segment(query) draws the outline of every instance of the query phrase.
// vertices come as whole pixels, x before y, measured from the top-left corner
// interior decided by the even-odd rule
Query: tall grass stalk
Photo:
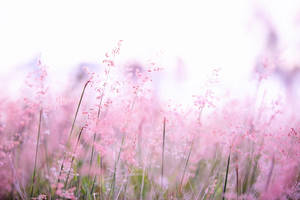
[[[118,155],[117,160],[115,162],[113,176],[110,188],[109,198],[110,198],[112,194],[112,199],[114,196],[115,187],[116,177],[118,163],[120,159],[121,154],[123,147],[123,146],[125,139],[125,132],[122,137],[122,140]]]
[[[78,114],[82,101],[85,91],[87,87],[90,82],[91,81],[87,81],[85,84],[81,94],[80,99],[78,103],[74,118],[72,124],[70,132],[68,137],[67,144],[68,146],[69,142],[69,141],[71,137],[75,124]],[[54,190],[55,192],[58,186],[59,181],[60,183],[60,178],[62,171],[64,167],[64,163],[66,158],[66,154],[64,154],[62,162],[59,173],[57,183],[55,188]]]
[[[91,193],[92,196],[93,192],[95,185],[96,179],[96,175],[94,175],[92,185],[91,190],[90,194]],[[101,180],[100,182],[100,191],[101,189]]]
[[[47,172],[48,177],[50,177],[50,169],[48,160],[49,160],[47,145],[47,139],[45,139],[44,147],[45,155],[45,160],[46,164]],[[48,187],[49,195],[51,195],[52,191],[52,189],[50,185]],[[50,198],[51,200],[51,197]]]
[[[38,153],[39,146],[40,134],[41,126],[42,116],[42,112],[43,112],[41,108],[40,110],[39,117],[38,132],[37,137],[37,141],[35,153],[34,169],[33,173],[32,182],[30,194],[30,198],[32,198],[34,190],[35,181],[36,175],[36,168]]]
[[[89,168],[89,173],[87,174],[90,174],[91,166],[93,162],[94,152],[96,137],[96,132],[94,132],[93,139],[92,150],[90,159]],[[101,111],[102,101],[103,103],[103,98],[104,94],[102,94],[100,100],[99,106],[97,114],[97,125],[98,123],[98,122],[100,118]],[[106,87],[105,88],[106,84],[104,87],[104,91]]]
[[[75,146],[74,149],[71,162],[70,165],[69,171],[68,172],[65,183],[65,187],[67,187],[68,181],[70,174],[71,169],[75,158],[75,155],[74,155],[76,152],[78,145],[79,142],[82,134],[82,132],[84,128],[85,127],[82,127],[78,136],[78,138]]]
[[[273,156],[271,165],[270,170],[268,175],[266,184],[265,188],[266,192],[268,190],[272,175],[275,163],[275,157]]]
[[[140,200],[143,200],[143,196],[144,184],[145,175],[146,165],[144,165],[143,170],[142,179],[142,183],[140,193]]]
[[[237,200],[238,200],[239,194],[239,176],[238,169],[238,165],[236,165],[236,190]]]
[[[91,156],[89,165],[89,170],[88,175],[90,175],[90,172],[93,161],[95,145],[96,137],[96,132],[94,132],[93,141]],[[99,106],[97,114],[97,126],[98,124],[100,118],[102,102],[103,102],[104,92],[106,88],[107,83],[106,85],[105,83],[103,90],[103,92],[100,99]],[[91,195],[93,192],[96,179],[96,175],[95,173],[93,180],[91,191]],[[102,171],[102,167],[100,163],[100,171]],[[100,182],[100,189],[101,187],[101,180]],[[102,160],[101,158],[101,162],[102,164]]]
[[[165,143],[165,132],[166,122],[166,118],[164,118],[163,125],[163,137],[162,152],[162,157],[161,172],[161,186],[163,189],[163,184],[164,168],[164,159]]]
[[[72,125],[69,135],[69,140],[73,132],[75,124],[78,114],[82,101],[85,91],[87,87],[90,82],[91,81],[87,81],[85,84],[81,94],[80,99],[78,103],[76,111],[73,122],[72,121]]]
[[[189,161],[193,146],[193,140],[192,143],[190,147],[189,151],[185,164],[183,173],[180,181],[179,190],[181,191],[182,190],[182,186],[186,171]]]
[[[9,161],[12,171],[12,175],[14,182],[14,186],[13,186],[16,190],[17,193],[21,199],[25,199],[26,200],[27,198],[26,192],[24,188],[20,183],[20,181],[19,181],[17,176],[16,175],[16,171],[15,166],[13,162],[11,157],[10,156]],[[13,198],[14,196],[12,195],[11,197]]]
[[[230,151],[228,158],[226,170],[225,180],[224,184],[223,193],[223,198],[221,199],[225,200],[226,186],[227,188],[228,175],[229,171],[230,161],[231,152]]]
[[[124,195],[123,200],[127,199],[126,198],[126,195],[128,183],[129,181],[128,180],[129,176],[128,175],[125,182],[124,191]]]
[[[127,175],[125,180],[126,180],[125,182],[124,180],[123,182],[116,197],[115,200],[118,200],[121,193],[123,189],[124,186],[125,191],[126,193],[127,181],[128,177],[130,176]],[[125,197],[125,193],[124,194],[124,199]]]

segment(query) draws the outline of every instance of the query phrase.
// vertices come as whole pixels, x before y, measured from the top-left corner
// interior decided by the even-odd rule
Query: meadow
[[[85,69],[85,76],[75,78],[76,87],[72,87],[72,82],[67,86],[62,86],[62,92],[54,93],[51,89],[51,83],[48,79],[46,64],[38,62],[36,68],[27,77],[20,97],[14,99],[1,95],[0,103],[0,199],[101,199],[105,200],[160,199],[178,199],[211,200],[235,199],[244,200],[259,199],[263,200],[280,199],[295,200],[300,199],[300,113],[289,103],[287,96],[271,100],[267,99],[268,90],[261,91],[261,86],[266,78],[258,75],[256,92],[243,97],[233,97],[229,95],[219,95],[213,89],[218,86],[218,70],[213,71],[202,91],[193,96],[194,105],[184,109],[182,105],[163,101],[155,92],[152,78],[163,70],[158,63],[151,62],[141,68],[133,67],[126,71],[114,63],[120,52],[121,42],[116,47],[105,55],[102,63],[103,69],[100,74]]]

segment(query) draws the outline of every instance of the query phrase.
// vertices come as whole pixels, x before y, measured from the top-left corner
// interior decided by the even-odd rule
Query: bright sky
[[[94,63],[99,63],[103,57],[104,53],[109,50],[121,39],[125,41],[122,50],[122,58],[144,58],[162,51],[165,56],[168,64],[172,65],[172,59],[180,57],[188,67],[188,81],[187,86],[191,90],[198,82],[201,77],[213,68],[222,68],[225,79],[230,83],[234,84],[245,78],[264,45],[264,32],[258,28],[253,19],[255,7],[261,7],[271,14],[269,15],[285,27],[284,17],[292,10],[296,10],[288,2],[295,6],[296,1],[270,1],[264,0],[257,3],[259,1],[235,0],[225,1],[221,0],[197,1],[156,0],[146,1],[136,0],[116,1],[112,0],[102,1],[50,0],[52,1],[34,0],[20,1],[10,0],[8,1],[0,1],[0,78],[6,76],[23,64],[29,62],[39,54],[45,64],[50,65],[54,74],[64,74],[82,61]],[[273,16],[276,12],[280,13]]]

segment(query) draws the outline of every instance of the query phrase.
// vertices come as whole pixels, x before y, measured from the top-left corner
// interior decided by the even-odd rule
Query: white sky
[[[226,1],[222,0],[196,1],[154,0],[148,1],[134,0],[113,1],[115,0],[99,1],[53,0],[49,1],[37,0],[18,1],[14,0],[0,0],[0,78],[8,75],[19,66],[28,62],[40,54],[43,62],[50,66],[54,74],[64,74],[80,62],[100,63],[105,51],[110,50],[120,38],[125,41],[122,50],[122,58],[144,58],[157,52],[163,52],[168,61],[180,56],[188,67],[188,81],[187,86],[193,93],[193,86],[197,85],[201,76],[214,68],[222,68],[225,79],[232,84],[238,83],[245,78],[264,45],[264,32],[258,28],[253,19],[254,7],[262,8],[282,27],[283,33],[287,32],[289,40],[294,41],[292,31],[286,31],[289,27],[286,21],[291,14],[291,10],[295,14],[296,1],[270,1],[266,0],[260,1],[234,0]]]

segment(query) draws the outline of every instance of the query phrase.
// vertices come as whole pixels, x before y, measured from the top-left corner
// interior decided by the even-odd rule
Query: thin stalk
[[[94,175],[92,186],[91,191],[92,192],[90,192],[92,196],[93,192],[96,180],[96,175]],[[101,190],[101,187],[100,188]]]
[[[100,167],[100,171],[99,182],[99,186],[100,190],[99,193],[100,199],[104,199],[102,188],[102,161],[103,163],[101,156],[100,159],[100,165],[99,163]],[[92,192],[90,192],[92,196],[93,192],[95,186],[96,178],[97,178],[95,173],[93,180],[91,191]],[[98,155],[99,157],[99,154]]]
[[[115,163],[113,177],[112,182],[110,188],[110,190],[108,198],[110,198],[112,193],[112,196],[113,194],[112,198],[114,197],[114,193],[115,187],[116,178],[117,166],[120,159],[120,157],[124,143],[126,135],[127,134],[123,133],[121,144],[117,159]],[[133,109],[137,96],[135,96],[135,97],[131,105],[131,106],[130,110],[134,110]],[[128,117],[124,127],[127,127],[128,122],[129,118],[130,117]]]
[[[267,191],[270,183],[273,171],[275,162],[275,160],[274,156],[273,156],[270,170],[268,176],[265,188],[266,192]]]
[[[93,162],[94,153],[96,137],[96,132],[94,132],[93,141],[92,150],[91,154],[90,163],[88,175],[90,174],[91,167]],[[106,86],[105,84],[104,88],[103,93],[101,96],[101,97],[98,110],[97,117],[97,125],[99,120],[100,119],[101,109],[101,108],[103,100],[104,93]],[[95,173],[93,180],[91,191],[91,195],[93,193],[94,187],[96,180],[96,175]],[[102,172],[102,168],[100,165],[100,169]],[[100,189],[101,187],[101,181],[100,183]],[[102,158],[101,161],[102,163]]]
[[[192,140],[192,144],[191,144],[188,156],[186,160],[184,169],[181,179],[179,188],[180,192],[182,189],[182,185],[186,171],[190,157],[192,150],[193,146],[193,142]]]
[[[140,193],[140,200],[144,199],[143,198],[143,196],[144,182],[145,176],[146,164],[143,169],[142,183]]]
[[[118,200],[119,197],[123,188],[124,184],[123,182],[119,190],[119,192],[118,192],[116,197],[115,200]]]
[[[120,157],[122,150],[125,138],[125,132],[124,135],[123,135],[121,144],[117,159],[115,163],[114,168],[113,177],[111,185],[109,197],[112,195],[113,195],[112,197],[114,196],[115,184],[116,180],[117,166],[120,159]]]
[[[48,160],[49,159],[47,147],[47,138],[45,138],[44,149],[45,153],[45,157],[47,170],[47,174],[50,178],[50,170]],[[48,188],[49,192],[49,199],[51,199],[51,195],[52,191],[50,184],[49,186],[49,190]]]
[[[33,174],[32,183],[31,187],[30,198],[32,198],[34,189],[36,174],[36,169],[37,159],[39,146],[40,134],[41,127],[42,115],[42,111],[43,113],[42,109],[40,109],[39,118],[38,130],[37,141],[35,153],[34,169]]]
[[[81,192],[81,188],[80,190],[81,186],[81,176],[78,176],[77,179],[76,187],[76,191],[77,197],[79,197]]]
[[[236,165],[236,190],[237,200],[238,200],[239,194],[239,176],[238,169],[238,165]]]
[[[123,200],[127,199],[126,198],[126,195],[128,183],[128,176],[127,178],[124,189],[124,195]]]
[[[79,103],[78,103],[74,119],[72,123],[72,126],[69,134],[69,138],[71,137],[75,124],[78,114],[82,101],[87,85],[91,82],[89,81],[88,80],[85,84],[80,97]]]
[[[104,185],[102,181],[103,181],[104,178],[102,177],[104,177],[103,172],[103,158],[100,157],[101,161],[100,159],[100,174],[99,179],[100,179],[99,183],[100,191],[100,198],[101,196],[103,200],[104,198],[104,193],[103,186],[104,188],[103,184]]]
[[[118,200],[123,188],[124,187],[126,188],[127,185],[127,179],[128,179],[128,176],[126,176],[126,181],[122,183],[121,187],[116,197],[115,200]],[[125,186],[124,186],[125,185]],[[125,194],[124,195],[125,195]]]
[[[225,196],[224,196],[226,192],[226,189],[228,177],[229,168],[230,162],[230,156],[231,152],[230,151],[228,158],[226,171],[225,180],[223,191],[223,198],[221,199],[225,200]]]
[[[75,124],[78,114],[82,101],[85,91],[87,86],[90,81],[87,81],[85,84],[80,97],[79,103],[78,103],[74,119],[72,123],[71,129],[68,137],[67,144],[68,144],[72,134]],[[57,182],[56,187],[54,191],[56,191],[56,190],[58,186],[59,181],[60,183],[60,178],[62,171],[64,167],[64,163],[66,158],[66,154],[64,154],[64,155],[60,169],[60,172],[59,173]]]
[[[70,166],[68,173],[66,178],[65,187],[67,187],[69,177],[73,162],[74,162],[75,156],[74,154],[76,153],[77,147],[80,140],[81,135],[84,128],[85,127],[82,127],[78,136],[78,138],[76,144],[74,148],[74,150]]]
[[[161,186],[163,189],[163,184],[164,168],[164,159],[165,143],[165,132],[166,118],[164,118],[163,125],[163,137],[162,152],[162,162],[161,166],[162,164],[161,171]]]
[[[93,136],[93,141],[91,155],[89,164],[89,168],[88,175],[90,175],[91,167],[93,162],[94,152],[94,148],[96,137],[96,131]]]
[[[195,191],[193,187],[193,185],[192,185],[190,180],[188,180],[188,183],[191,189],[192,195],[193,198],[195,195]]]
[[[90,175],[90,171],[92,163],[93,163],[94,149],[96,137],[96,132],[94,132],[93,141],[91,156],[90,160],[89,173]],[[99,118],[100,120],[101,107],[103,99],[103,96],[105,95],[101,95],[101,97],[98,110],[97,115],[97,125],[98,123]],[[104,88],[105,90],[105,87]]]
[[[219,188],[222,183],[223,182],[218,180],[217,183],[216,188],[215,186],[214,192],[211,197],[210,200],[213,199],[214,199],[216,193],[218,188]],[[218,175],[217,176],[218,178]]]
[[[196,200],[200,199],[201,191],[202,193],[202,188],[200,187],[199,191],[195,199]]]
[[[253,160],[252,158],[249,158],[249,163],[247,164],[247,168],[246,172],[242,186],[241,191],[242,189],[241,193],[243,194],[247,192],[248,188],[249,178],[252,164]]]
[[[16,190],[19,197],[23,200],[27,200],[27,196],[25,191],[23,187],[22,189],[21,186],[17,176],[16,177],[16,172],[15,165],[13,161],[12,157],[9,156],[9,164],[11,165],[12,173],[14,187]]]

